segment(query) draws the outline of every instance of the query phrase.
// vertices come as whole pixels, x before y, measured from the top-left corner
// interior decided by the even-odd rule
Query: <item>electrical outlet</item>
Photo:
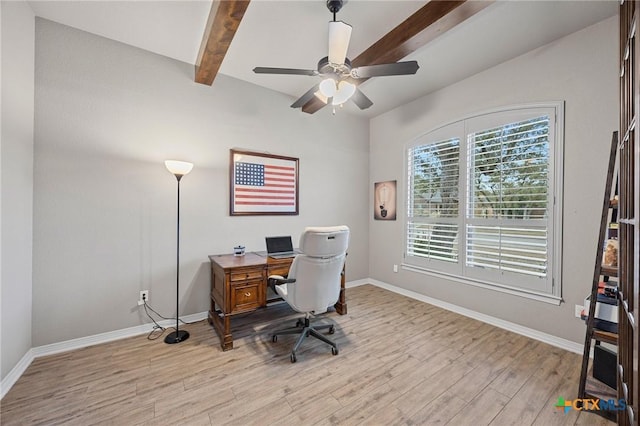
[[[140,291],[138,303],[138,305],[144,305],[145,301],[148,303],[149,301],[149,290],[142,290],[144,291]]]
[[[399,265],[395,264],[393,266],[393,272],[396,273],[398,272],[398,266]]]
[[[584,306],[582,305],[575,305],[575,317],[577,318],[581,318],[581,313],[584,308]]]

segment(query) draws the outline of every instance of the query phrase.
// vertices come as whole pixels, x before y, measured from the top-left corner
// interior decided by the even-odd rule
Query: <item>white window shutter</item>
[[[478,115],[441,127],[418,138],[407,147],[406,190],[405,264],[414,270],[446,275],[464,282],[554,302],[560,300],[561,289],[559,285],[561,234],[558,230],[561,222],[561,203],[553,203],[554,197],[562,197],[562,103],[548,103],[515,107]]]

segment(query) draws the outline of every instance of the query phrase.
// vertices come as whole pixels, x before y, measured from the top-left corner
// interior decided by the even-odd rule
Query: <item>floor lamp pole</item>
[[[164,342],[168,344],[172,344],[179,343],[189,338],[189,333],[185,330],[179,330],[179,276],[180,254],[180,183],[181,179],[185,174],[189,173],[193,165],[190,163],[171,161],[172,165],[169,160],[165,164],[169,170],[174,174],[177,180],[177,216],[176,233],[177,237],[176,250],[176,324],[175,331],[165,337]],[[176,166],[180,166],[183,168],[175,169]]]

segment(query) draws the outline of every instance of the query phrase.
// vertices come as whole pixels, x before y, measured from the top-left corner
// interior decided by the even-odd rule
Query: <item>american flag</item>
[[[296,199],[296,172],[295,167],[285,164],[274,164],[239,161],[234,163],[234,182],[233,186],[235,211],[291,212],[295,211]]]

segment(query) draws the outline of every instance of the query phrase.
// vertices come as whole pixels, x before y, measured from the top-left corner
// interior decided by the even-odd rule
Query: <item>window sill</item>
[[[419,266],[402,263],[401,266],[403,270],[419,273],[441,278],[445,278],[460,283],[499,292],[547,303],[559,306],[562,302],[562,298],[557,296],[504,286],[497,284],[481,281],[437,271],[432,270]]]

